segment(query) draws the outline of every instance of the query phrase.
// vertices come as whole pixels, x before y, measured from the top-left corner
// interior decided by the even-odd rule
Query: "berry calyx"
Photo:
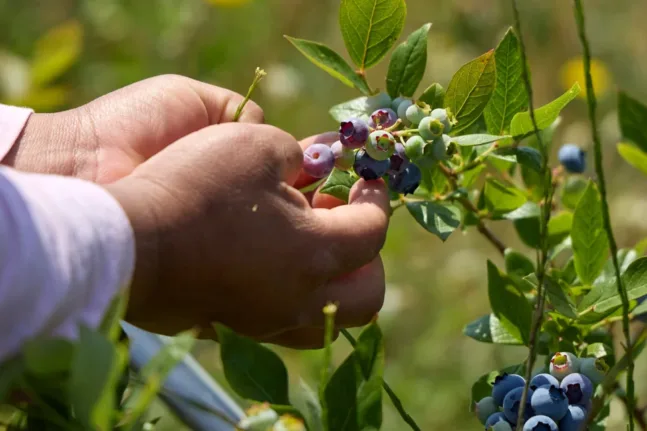
[[[426,140],[433,140],[442,136],[444,132],[444,125],[439,121],[429,116],[422,119],[418,125],[418,129],[420,136]]]
[[[532,417],[524,424],[523,431],[559,431],[558,427],[554,420],[549,417],[541,415],[537,415]]]
[[[558,352],[551,358],[550,365],[550,374],[560,380],[568,375],[579,371],[579,361],[577,357],[573,354],[569,352]]]
[[[387,131],[376,130],[369,135],[369,140],[366,144],[365,148],[368,154],[375,160],[387,160],[394,153],[396,141],[393,135]]]
[[[570,404],[584,405],[590,400],[593,393],[593,385],[590,379],[584,375],[579,373],[573,373],[564,378],[561,383],[561,388],[565,393]]]
[[[437,108],[432,111],[430,115],[432,119],[440,121],[444,127],[444,133],[449,133],[452,129],[452,123],[450,120],[449,115],[446,109]]]
[[[398,119],[397,115],[392,109],[388,108],[383,108],[375,111],[371,114],[369,122],[369,126],[374,129],[383,129],[388,128],[394,125]]]
[[[357,118],[352,118],[348,120],[340,123],[339,134],[339,139],[342,144],[350,148],[361,148],[367,142],[369,135],[369,128],[366,122]]]

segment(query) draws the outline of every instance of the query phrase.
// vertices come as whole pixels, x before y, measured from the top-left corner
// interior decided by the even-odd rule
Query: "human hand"
[[[24,171],[74,176],[103,184],[112,182],[130,173],[136,167],[175,141],[191,133],[213,124],[231,122],[236,109],[244,97],[234,92],[178,75],[163,75],[141,81],[110,93],[78,108],[56,114],[33,114],[26,125],[24,132],[2,163]],[[263,111],[251,101],[246,105],[239,122],[263,123]]]
[[[196,325],[208,329],[211,322],[221,322],[239,332],[263,341],[303,348],[320,346],[323,341],[323,306],[330,301],[338,302],[337,327],[360,326],[370,321],[382,306],[384,295],[384,275],[379,253],[384,241],[388,220],[389,203],[384,183],[380,181],[360,181],[352,188],[349,205],[338,206],[333,202],[319,204],[333,208],[313,208],[294,185],[307,180],[301,172],[303,151],[291,136],[271,126],[229,123],[204,128],[179,140],[136,168],[124,178],[106,187],[120,202],[131,220],[136,235],[137,259],[127,320],[145,329],[168,334]],[[207,330],[202,336],[214,335]]]

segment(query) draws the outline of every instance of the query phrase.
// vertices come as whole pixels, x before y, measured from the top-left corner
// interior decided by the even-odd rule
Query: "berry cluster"
[[[542,372],[534,375],[529,385],[524,413],[523,431],[581,431],[592,404],[591,400],[593,395],[595,385],[601,383],[608,369],[602,360],[594,358],[579,358],[568,352],[558,352],[551,359],[548,373]],[[484,398],[476,403],[475,410],[478,418],[485,426],[485,430],[511,431],[517,422],[525,381],[520,375],[504,373],[495,379],[491,396]]]
[[[446,160],[450,139],[447,134],[451,131],[454,122],[446,109],[433,109],[426,103],[399,97],[392,101],[388,99],[383,102],[384,105],[370,114],[368,121],[354,117],[341,122],[339,129],[339,139],[330,147],[324,144],[315,144],[305,149],[303,169],[305,173],[315,178],[324,178],[330,174],[334,167],[346,171],[353,170],[356,175],[366,180],[374,180],[388,176],[388,186],[394,193],[405,194],[415,193],[423,176],[417,162],[424,158],[439,160]]]

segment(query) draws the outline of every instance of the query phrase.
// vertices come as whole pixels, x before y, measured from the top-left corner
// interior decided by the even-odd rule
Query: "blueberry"
[[[561,383],[561,388],[565,393],[570,404],[577,404],[584,405],[590,400],[593,393],[593,385],[590,379],[584,375],[579,373],[573,373],[564,378]]]
[[[530,383],[530,388],[535,389],[545,385],[553,385],[559,388],[559,382],[556,378],[551,375],[546,373],[541,373],[543,374],[538,374],[533,377]]]
[[[523,431],[559,431],[558,427],[554,420],[546,416],[540,415],[532,417],[524,424]]]
[[[392,101],[390,106],[392,110],[393,110],[397,113],[399,106],[403,101],[407,100],[409,100],[404,97],[401,96],[397,97]]]
[[[422,174],[419,168],[415,164],[411,163],[400,173],[393,173],[389,175],[389,186],[392,191],[403,194],[407,194],[414,193],[418,187],[422,178]]]
[[[355,155],[353,150],[349,148],[344,146],[340,141],[336,141],[331,147],[335,160],[335,166],[339,169],[347,171],[351,169],[353,165],[355,159]]]
[[[559,423],[559,429],[562,431],[579,431],[582,429],[582,425],[585,423],[587,415],[587,410],[583,407],[579,405],[570,405],[567,414],[561,420]]]
[[[418,104],[413,104],[406,109],[405,115],[408,121],[415,125],[418,125],[426,115],[425,110]]]
[[[492,390],[492,396],[498,406],[502,406],[505,396],[513,389],[524,386],[525,382],[524,378],[519,375],[515,374],[510,374],[504,373],[496,377]]]
[[[414,161],[419,158],[422,157],[426,143],[420,136],[413,136],[406,141],[405,146],[405,151],[407,156],[410,160]]]
[[[584,173],[586,165],[585,160],[586,153],[579,146],[572,144],[565,144],[560,149],[558,153],[558,158],[560,162],[569,173]]]
[[[565,393],[559,386],[547,385],[538,388],[535,390],[531,400],[531,406],[537,414],[547,416],[556,421],[558,421],[566,415],[569,403]]]
[[[375,180],[385,175],[390,166],[390,160],[385,160],[379,161],[370,157],[363,148],[356,153],[355,160],[353,167],[355,171],[358,175],[366,180]]]
[[[498,408],[492,397],[486,397],[475,403],[475,411],[478,418],[481,423],[485,424],[487,420],[490,416],[498,411]]]
[[[405,125],[409,125],[411,124],[409,120],[407,119],[406,114],[408,108],[413,105],[412,101],[408,99],[405,99],[399,104],[397,110],[396,110],[399,120],[400,118]]]
[[[500,423],[508,423],[505,416],[502,412],[496,412],[488,417],[484,425],[485,425],[485,430],[490,430],[495,424]]]
[[[589,378],[594,385],[601,383],[609,369],[608,365],[601,359],[594,358],[584,358],[580,359],[580,373],[584,375]]]
[[[391,155],[390,160],[390,164],[389,173],[398,173],[404,171],[404,170],[410,162],[408,156],[407,158],[405,147],[400,143],[395,143],[395,152]]]
[[[521,400],[524,388],[522,387],[517,387],[509,392],[504,399],[503,405],[504,413],[508,421],[514,424],[516,424],[521,405]],[[524,410],[524,419],[527,419],[534,415],[530,400],[533,395],[533,391],[529,389],[526,401],[526,406]]]
[[[346,121],[341,122],[339,130],[340,137],[339,138],[342,144],[350,148],[361,148],[367,142],[369,135],[369,129],[367,123],[360,119],[356,118],[351,118]]]
[[[426,140],[433,140],[442,136],[444,131],[444,126],[440,121],[436,120],[431,117],[424,117],[418,126],[419,135]]]
[[[437,108],[431,112],[430,117],[441,122],[444,127],[444,133],[448,133],[452,130],[452,125],[449,119],[446,109]]]
[[[579,359],[573,354],[569,352],[557,352],[552,358],[550,362],[550,374],[557,378],[559,380],[572,373],[579,372]]]
[[[487,430],[490,431],[513,431],[512,426],[509,422],[499,421],[493,425]]]
[[[396,113],[392,109],[388,108],[383,108],[375,111],[371,114],[369,122],[369,126],[374,129],[381,128],[388,128],[394,125],[398,118]]]
[[[369,140],[366,144],[365,148],[368,154],[375,160],[387,160],[394,153],[396,141],[392,134],[381,130],[376,130],[369,135]]]
[[[335,164],[335,158],[332,149],[325,144],[317,143],[310,146],[304,151],[303,170],[308,175],[315,178],[324,178],[331,172]]]

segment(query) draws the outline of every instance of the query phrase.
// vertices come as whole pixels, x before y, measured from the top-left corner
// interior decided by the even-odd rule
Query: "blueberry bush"
[[[331,107],[330,114],[339,123],[339,140],[330,146],[319,142],[305,150],[303,170],[318,181],[302,191],[314,190],[346,200],[355,181],[385,179],[389,189],[392,211],[406,211],[426,230],[445,242],[456,230],[484,236],[503,259],[503,268],[487,260],[487,286],[491,312],[465,326],[464,335],[482,343],[527,347],[526,360],[495,370],[486,370],[471,388],[473,424],[493,430],[604,430],[613,397],[623,401],[628,430],[647,430],[644,413],[635,395],[634,365],[647,340],[647,267],[647,242],[641,241],[632,248],[618,249],[611,227],[588,39],[582,0],[570,1],[582,46],[585,78],[552,102],[535,108],[521,20],[515,0],[510,1],[514,23],[495,48],[463,65],[448,83],[422,83],[427,61],[430,23],[421,26],[397,46],[408,13],[405,0],[341,0],[338,24],[353,67],[342,56],[324,44],[289,36],[285,38],[314,64],[362,95]],[[157,420],[146,415],[155,396],[183,397],[168,391],[163,384],[171,371],[187,358],[196,338],[193,330],[173,336],[149,363],[136,370],[129,370],[129,340],[120,323],[128,300],[126,293],[114,303],[98,331],[82,328],[78,342],[51,339],[30,341],[20,356],[1,365],[0,395],[12,415],[8,429],[154,430]],[[192,403],[240,430],[259,431],[345,431],[382,429],[383,403],[392,401],[406,428],[422,429],[384,378],[385,342],[377,318],[355,338],[346,329],[341,332],[353,349],[337,367],[333,363],[332,349],[336,304],[325,306],[326,328],[320,381],[316,390],[303,383],[300,404],[289,390],[287,367],[275,352],[216,323],[225,380],[239,398],[249,401],[245,416],[238,423],[193,399]],[[629,165],[647,175],[647,105],[620,91],[618,99],[618,119],[624,140],[616,148]],[[585,88],[593,147],[592,154],[573,144],[557,144],[552,138],[561,121],[560,113]],[[506,246],[489,225],[499,221],[511,223],[521,242],[536,252],[532,257]],[[366,72],[390,54],[384,91],[368,83]],[[559,146],[557,161],[549,159],[552,146]],[[589,179],[586,167],[592,158],[595,174]],[[250,93],[263,75],[259,69]]]

